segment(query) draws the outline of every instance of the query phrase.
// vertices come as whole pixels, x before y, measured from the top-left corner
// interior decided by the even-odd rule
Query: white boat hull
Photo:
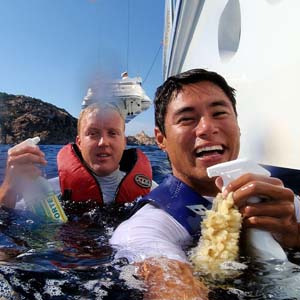
[[[165,27],[170,31],[165,33],[167,43],[164,55],[164,74],[165,78],[171,75],[193,68],[204,68],[215,71],[223,75],[236,90],[239,116],[239,122],[241,129],[241,157],[249,157],[263,163],[287,167],[300,168],[300,128],[298,119],[300,104],[300,95],[299,91],[300,79],[299,73],[300,67],[300,20],[299,16],[300,6],[300,1],[296,0],[234,0],[188,1],[177,1],[177,14],[173,20],[169,19],[169,24]],[[167,0],[167,10],[170,4]]]

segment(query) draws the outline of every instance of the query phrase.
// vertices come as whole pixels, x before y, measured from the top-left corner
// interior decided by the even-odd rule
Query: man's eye
[[[97,137],[98,135],[98,133],[96,132],[89,132],[88,135],[89,136],[93,138]]]
[[[178,121],[178,123],[186,124],[194,122],[195,118],[191,117],[181,117]]]
[[[217,111],[219,112],[214,112],[213,115],[215,117],[224,116],[228,114],[227,111]]]
[[[111,136],[116,136],[119,134],[115,131],[110,131],[109,134]]]

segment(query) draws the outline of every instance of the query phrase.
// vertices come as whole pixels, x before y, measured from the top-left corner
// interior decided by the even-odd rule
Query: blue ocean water
[[[123,216],[127,214],[126,208],[110,208],[95,210],[80,220],[70,220],[64,224],[49,223],[26,211],[11,210],[4,208],[0,208],[0,295],[6,299],[57,299],[143,299],[143,294],[139,288],[133,287],[127,279],[122,279],[123,274],[134,281],[131,270],[128,276],[121,269],[128,264],[123,260],[114,261],[114,251],[107,242],[113,231],[114,225],[120,223]],[[155,146],[140,146],[141,150],[147,155],[153,167],[153,178],[159,184],[165,175],[171,171],[166,155]],[[40,145],[41,150],[45,153],[48,163],[43,171],[47,178],[57,177],[57,172],[56,156],[62,145]],[[4,177],[8,146],[3,144],[0,148],[0,182]]]
[[[154,180],[158,183],[160,183],[166,174],[170,173],[170,167],[167,158],[166,154],[162,151],[155,145],[149,146],[139,146],[140,149],[146,154],[152,165],[153,173]],[[43,171],[47,178],[51,178],[56,177],[58,173],[57,168],[56,158],[58,151],[64,146],[60,145],[40,145],[41,150],[45,153],[46,159],[49,162]],[[10,147],[7,145],[0,145],[0,182],[2,182],[4,175],[7,155],[7,151]],[[128,146],[129,148],[133,146]]]
[[[114,250],[109,246],[108,240],[112,233],[113,227],[109,226],[102,210],[91,214],[91,219],[76,221],[70,221],[64,224],[47,223],[28,212],[11,210],[0,208],[0,291],[1,299],[13,300],[18,299],[23,300],[32,299],[58,300],[62,299],[73,300],[85,299],[92,300],[111,300],[143,299],[143,286],[133,275],[133,268],[129,268],[125,260],[114,260]],[[262,300],[266,299],[287,300],[300,300],[300,267],[278,264],[253,264],[242,276],[225,284],[215,283],[211,285],[210,299],[219,299],[244,300],[251,299]],[[148,157],[152,163],[154,180],[158,183],[171,171],[166,155],[155,146],[142,146],[141,148]],[[52,145],[40,145],[41,149],[45,152],[48,164],[44,172],[50,178],[57,176],[56,155],[62,146]],[[5,169],[6,154],[9,147],[2,145],[0,149],[0,179],[2,182]],[[288,256],[299,264],[300,260],[300,252],[296,252]],[[113,211],[118,216],[123,212]]]

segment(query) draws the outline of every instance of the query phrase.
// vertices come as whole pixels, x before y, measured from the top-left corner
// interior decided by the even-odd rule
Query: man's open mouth
[[[109,155],[107,154],[102,153],[104,154],[97,154],[97,157],[104,158],[105,157],[109,157]]]
[[[196,157],[200,157],[199,158],[212,155],[219,154],[223,154],[225,150],[224,149],[222,145],[217,145],[213,146],[209,146],[201,148],[198,148],[196,151]]]

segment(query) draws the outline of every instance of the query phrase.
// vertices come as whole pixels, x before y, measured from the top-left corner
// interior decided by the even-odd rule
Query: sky
[[[0,91],[10,94],[30,96],[53,104],[68,111],[73,117],[78,117],[82,100],[86,93],[89,86],[97,75],[118,79],[121,73],[127,70],[130,77],[141,76],[143,80],[143,88],[152,101],[156,89],[162,82],[162,47],[164,19],[164,0],[12,0],[0,0]],[[126,135],[132,135],[144,130],[148,135],[153,136],[154,120],[154,112],[152,104],[149,109],[138,116],[126,125]]]

